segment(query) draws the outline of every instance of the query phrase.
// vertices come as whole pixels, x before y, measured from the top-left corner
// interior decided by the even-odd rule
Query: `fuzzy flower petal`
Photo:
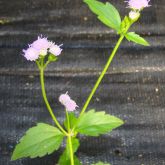
[[[63,105],[67,103],[67,102],[71,100],[70,95],[69,97],[68,92],[64,93],[66,94],[61,94],[59,98],[59,100]]]
[[[61,103],[62,104],[64,105],[67,111],[72,111],[76,110],[76,106],[77,108],[78,106],[75,101],[71,99],[69,95],[67,93],[65,94],[60,95],[59,100]]]
[[[39,36],[37,40],[32,43],[31,46],[32,47],[35,49],[39,50],[40,51],[46,49],[48,49],[50,44],[49,45],[49,40],[48,42],[47,38],[42,38],[42,36]]]
[[[26,50],[23,50],[24,54],[24,56],[27,60],[34,61],[37,59],[38,59],[39,55],[39,51],[33,48],[34,47],[30,47]]]
[[[130,0],[125,2],[128,2],[128,7],[136,10],[140,10],[146,7],[147,7],[151,6],[149,4],[150,0]]]
[[[52,44],[49,50],[49,52],[56,56],[59,56],[61,54],[62,50],[60,47],[60,46],[53,44]]]
[[[65,104],[66,110],[68,111],[72,111],[76,110],[76,107],[78,107],[75,101],[73,100],[71,100]]]

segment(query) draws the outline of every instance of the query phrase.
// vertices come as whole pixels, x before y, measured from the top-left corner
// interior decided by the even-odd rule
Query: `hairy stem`
[[[74,165],[74,158],[73,151],[72,142],[71,135],[69,135],[68,138],[69,145],[70,153],[71,165]]]
[[[86,110],[92,98],[101,82],[111,63],[121,43],[124,38],[124,35],[121,35],[118,41],[111,54],[109,57],[109,58],[104,68],[95,84],[85,103],[80,114],[80,118]]]
[[[45,89],[44,76],[44,69],[41,65],[40,70],[40,80],[42,92],[42,95],[47,108],[52,118],[59,129],[67,136],[68,134],[62,127],[58,121],[57,120],[53,112],[53,110],[52,110],[47,98]]]
[[[74,156],[73,151],[72,140],[72,136],[71,138],[72,134],[71,129],[70,130],[70,125],[69,116],[67,110],[66,111],[67,124],[68,130],[68,134],[69,132],[68,139],[69,145],[70,155],[71,165],[74,165]]]

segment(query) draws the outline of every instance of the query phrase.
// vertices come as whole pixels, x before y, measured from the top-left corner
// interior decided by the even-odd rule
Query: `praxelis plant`
[[[62,51],[61,46],[56,44],[41,36],[39,36],[37,40],[30,44],[26,50],[23,50],[23,54],[26,59],[30,61],[35,61],[37,65],[40,72],[40,80],[43,98],[47,108],[55,124],[55,126],[43,123],[38,123],[37,126],[30,128],[22,138],[19,144],[17,144],[12,156],[12,160],[16,160],[21,158],[28,157],[32,158],[39,157],[49,154],[59,149],[64,139],[65,141],[65,149],[59,159],[58,162],[59,165],[80,165],[81,163],[75,154],[80,145],[77,135],[80,134],[88,136],[98,136],[109,132],[123,124],[123,121],[120,119],[111,115],[107,114],[103,111],[99,111],[94,109],[89,110],[86,112],[88,106],[92,98],[101,82],[113,59],[123,39],[125,38],[129,41],[131,41],[145,46],[149,46],[149,43],[143,38],[134,32],[129,31],[130,27],[140,18],[141,12],[145,7],[149,7],[149,0],[132,0],[126,1],[130,10],[128,15],[121,19],[120,15],[118,11],[110,2],[104,3],[94,0],[83,0],[88,5],[92,12],[96,14],[98,19],[104,24],[110,28],[114,29],[119,37],[119,38],[110,56],[109,57],[105,66],[89,95],[82,108],[78,107],[78,106],[74,100],[72,100],[67,92],[59,96],[59,102],[61,102],[66,113],[66,117],[62,124],[58,121],[51,107],[47,98],[44,82],[44,72],[47,67],[49,63],[57,61]],[[76,108],[80,111],[79,115],[75,115]],[[94,165],[102,165],[105,164],[100,162]]]

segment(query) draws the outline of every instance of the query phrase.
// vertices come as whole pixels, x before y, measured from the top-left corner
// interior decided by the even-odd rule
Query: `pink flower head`
[[[62,50],[60,47],[61,46],[56,45],[53,43],[52,42],[49,50],[49,52],[56,56],[59,56],[61,54]]]
[[[66,94],[61,94],[59,98],[59,100],[62,104],[66,104],[69,100],[70,101],[71,98],[70,97],[68,94],[68,92],[64,93]]]
[[[62,104],[64,105],[67,111],[72,111],[76,110],[76,106],[77,108],[78,106],[74,100],[72,100],[68,94],[67,92],[66,94],[64,94],[60,95],[59,100],[61,103]]]
[[[128,2],[128,7],[136,10],[141,10],[146,7],[147,7],[151,6],[149,4],[150,0],[130,0],[125,2]]]
[[[40,55],[42,56],[46,56],[48,53],[49,52],[56,56],[60,55],[62,50],[60,47],[61,45],[59,46],[54,43],[50,41],[46,38],[41,36],[38,36],[38,39],[31,44],[30,44],[28,49],[27,50],[23,50],[24,55],[27,60],[34,61],[38,59]]]
[[[24,54],[24,56],[27,60],[34,61],[37,59],[38,59],[39,55],[39,51],[33,48],[34,47],[30,47],[26,50],[23,50]]]

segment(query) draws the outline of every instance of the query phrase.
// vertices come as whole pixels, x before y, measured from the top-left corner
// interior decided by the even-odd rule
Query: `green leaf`
[[[116,117],[107,114],[106,115],[104,111],[99,112],[95,112],[95,110],[90,110],[82,115],[80,119],[78,121],[76,125],[76,131],[86,135],[93,136],[98,136],[98,135],[106,133],[122,125],[123,123],[124,122],[120,119]]]
[[[99,162],[95,164],[91,164],[94,165],[111,165],[111,164],[100,162]]]
[[[145,39],[141,37],[137,34],[134,32],[130,32],[126,34],[125,33],[125,37],[126,37],[128,41],[136,42],[134,43],[140,44],[145,46],[149,46],[150,45]]]
[[[70,127],[73,128],[77,121],[77,119],[74,113],[72,112],[70,112],[69,115]],[[64,125],[67,130],[68,130],[67,122],[67,118],[64,122]]]
[[[67,155],[66,149],[60,157],[59,162],[58,160],[58,165],[70,165],[70,159]],[[74,165],[82,165],[77,157],[77,156],[74,155]]]
[[[108,2],[105,4],[96,0],[84,0],[85,3],[88,4],[88,5],[92,12],[96,14],[97,15],[99,20],[103,23],[109,27],[110,27],[118,31],[119,30],[120,30],[121,19],[118,11],[113,5]]]
[[[64,136],[57,128],[47,124],[42,123],[38,123],[37,126],[31,128],[27,131],[25,136],[22,137],[19,144],[17,144],[12,156],[12,160],[16,160],[25,157],[31,157],[29,158],[41,157],[47,154],[51,154],[51,153],[59,148],[62,142]]]
[[[80,161],[77,157],[77,156],[74,155],[74,164],[77,165],[82,165]]]

